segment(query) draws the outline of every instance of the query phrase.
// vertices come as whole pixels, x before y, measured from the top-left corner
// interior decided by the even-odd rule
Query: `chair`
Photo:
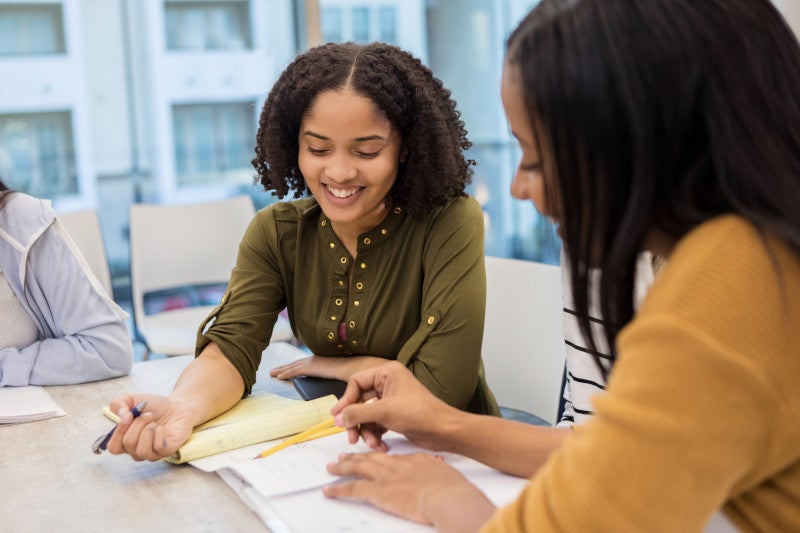
[[[530,413],[552,425],[555,423],[560,401],[565,359],[565,349],[563,335],[563,309],[560,267],[535,262],[486,256],[487,294],[485,328],[482,350],[487,380],[506,417],[517,418],[512,412],[519,411]],[[507,416],[510,408],[513,416]]]
[[[199,325],[216,305],[216,301],[191,301],[192,288],[214,285],[221,287],[227,284],[231,270],[235,263],[239,242],[255,212],[251,197],[244,195],[218,201],[185,205],[133,204],[130,211],[131,285],[136,337],[147,346],[146,359],[150,352],[171,355],[193,353]],[[160,293],[165,294],[188,287],[179,297],[189,300],[178,304],[176,309],[146,312],[146,296]],[[272,342],[290,340],[293,336],[287,319],[280,317],[271,337]]]
[[[58,219],[83,255],[92,271],[98,279],[109,297],[113,299],[113,292],[108,259],[99,218],[95,209],[85,209],[83,210],[57,214]]]

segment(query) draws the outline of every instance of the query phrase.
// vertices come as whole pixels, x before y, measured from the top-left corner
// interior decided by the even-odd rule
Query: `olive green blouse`
[[[413,217],[395,207],[377,227],[359,236],[356,258],[351,256],[335,234],[329,221],[313,198],[276,203],[259,211],[245,232],[227,290],[221,302],[200,327],[196,350],[198,354],[209,343],[215,341],[244,378],[246,395],[251,390],[262,355],[280,311],[286,308],[295,336],[315,354],[322,356],[368,355],[397,360],[406,365],[429,390],[448,404],[476,413],[499,414],[497,404],[485,381],[481,353],[485,307],[484,225],[481,208],[475,199],[459,197],[440,207]],[[347,340],[341,342],[338,327],[344,321]],[[352,267],[351,282],[346,274]]]

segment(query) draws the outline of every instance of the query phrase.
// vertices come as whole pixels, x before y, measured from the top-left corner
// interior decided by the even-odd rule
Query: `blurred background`
[[[194,203],[248,193],[258,209],[276,200],[252,184],[254,172],[250,165],[260,106],[276,76],[295,55],[313,45],[329,41],[386,41],[416,54],[452,90],[474,145],[468,156],[479,162],[469,191],[484,207],[486,226],[486,254],[558,263],[559,243],[550,224],[538,216],[530,203],[515,201],[507,194],[518,156],[499,102],[499,82],[505,37],[536,1],[526,0],[0,0],[0,174],[11,187],[52,201],[58,212],[94,207],[99,213],[110,263],[115,300],[128,308],[130,297],[128,215],[132,203]],[[774,1],[795,28],[800,17],[800,0]],[[184,306],[179,293],[151,304]]]

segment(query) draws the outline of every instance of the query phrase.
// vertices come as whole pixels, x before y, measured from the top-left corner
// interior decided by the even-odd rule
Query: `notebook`
[[[240,401],[228,411],[194,428],[193,433],[184,445],[174,454],[163,460],[175,464],[184,463],[223,452],[299,433],[317,424],[330,417],[330,410],[337,401],[336,396],[330,395],[308,401],[287,398],[271,393],[258,393]],[[106,416],[115,421],[120,419],[106,407],[102,410]]]

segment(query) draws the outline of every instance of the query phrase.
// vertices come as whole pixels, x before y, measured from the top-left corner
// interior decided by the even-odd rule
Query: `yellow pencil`
[[[286,439],[280,443],[272,447],[265,450],[256,456],[254,459],[263,458],[294,444],[303,442],[345,431],[346,428],[334,426],[334,420],[332,417],[304,431]]]

